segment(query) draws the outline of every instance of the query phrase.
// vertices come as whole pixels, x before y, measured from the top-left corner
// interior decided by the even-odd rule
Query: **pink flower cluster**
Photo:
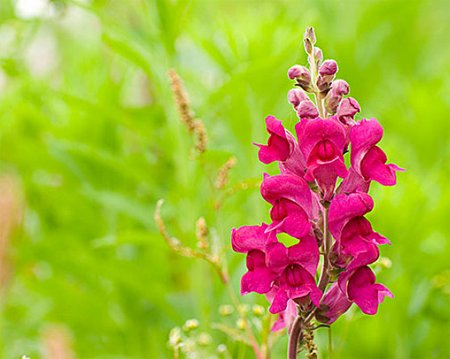
[[[383,128],[375,118],[355,121],[354,117],[361,109],[354,98],[344,98],[349,92],[349,86],[344,80],[334,80],[338,64],[333,60],[321,61],[321,53],[310,53],[311,70],[298,65],[291,68],[288,73],[289,78],[295,80],[298,87],[289,91],[288,98],[300,120],[295,126],[296,137],[283,126],[281,121],[270,115],[265,119],[269,136],[267,145],[259,145],[259,160],[266,164],[278,161],[281,174],[271,176],[265,174],[261,187],[261,196],[272,205],[270,212],[271,223],[252,226],[244,226],[232,230],[232,247],[237,252],[247,254],[247,272],[241,279],[241,294],[253,292],[265,294],[271,304],[270,313],[281,313],[273,329],[277,330],[289,324],[299,311],[308,314],[314,312],[316,320],[331,324],[354,303],[366,314],[375,314],[385,296],[393,297],[391,293],[384,285],[375,282],[375,275],[368,266],[379,258],[379,245],[391,242],[373,230],[371,224],[364,216],[374,208],[373,199],[367,194],[372,180],[389,187],[396,183],[396,171],[403,170],[393,164],[386,164],[386,155],[377,145],[383,134]],[[297,244],[287,247],[276,238],[281,232],[297,239]],[[320,280],[316,281],[320,255],[324,255]],[[345,166],[344,156],[350,150],[350,167]],[[316,94],[316,105],[311,101],[307,93]]]

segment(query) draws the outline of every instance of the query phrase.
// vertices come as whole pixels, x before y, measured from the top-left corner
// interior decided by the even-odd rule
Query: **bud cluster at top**
[[[288,77],[295,82],[295,88],[289,91],[288,100],[297,114],[299,120],[295,127],[296,136],[284,128],[281,121],[270,115],[265,120],[269,135],[268,144],[259,146],[259,160],[266,164],[278,162],[281,174],[272,176],[265,174],[260,190],[263,198],[272,205],[269,224],[245,226],[232,230],[232,246],[235,251],[247,254],[247,272],[241,279],[241,294],[253,292],[265,294],[270,303],[270,313],[281,313],[272,330],[289,326],[298,313],[304,318],[311,314],[320,322],[331,324],[354,303],[366,314],[374,314],[386,295],[392,297],[391,292],[383,284],[376,283],[374,274],[368,266],[379,258],[379,245],[391,242],[373,230],[365,215],[373,209],[374,202],[368,193],[372,180],[389,187],[396,183],[396,171],[403,170],[393,164],[386,164],[386,155],[377,145],[383,134],[383,128],[375,118],[356,121],[354,116],[361,110],[358,102],[350,97],[343,97],[349,94],[349,85],[344,80],[336,79],[338,68],[335,60],[323,60],[322,50],[315,46],[316,41],[313,29],[308,27],[304,37],[305,49],[308,55],[309,68],[297,64],[288,70]],[[294,245],[287,247],[279,239],[280,233],[298,239]],[[315,280],[321,254],[324,258],[319,281]],[[345,164],[343,155],[350,155],[350,168]]]

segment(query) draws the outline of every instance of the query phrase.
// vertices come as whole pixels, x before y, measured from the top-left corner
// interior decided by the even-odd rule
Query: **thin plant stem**
[[[294,321],[292,325],[290,334],[289,338],[288,349],[288,359],[296,359],[297,357],[299,339],[302,334],[302,322],[303,320],[301,316],[297,316]]]

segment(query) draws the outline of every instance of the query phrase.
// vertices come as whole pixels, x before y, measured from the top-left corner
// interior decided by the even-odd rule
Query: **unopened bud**
[[[297,113],[300,119],[301,118],[306,118],[313,119],[319,116],[319,112],[315,106],[310,100],[301,102],[297,109]]]
[[[304,47],[307,54],[311,54],[313,50],[313,45],[310,39],[305,37],[304,40]]]
[[[304,35],[304,39],[305,38],[311,39],[310,40],[313,45],[316,43],[316,39],[314,29],[313,27],[307,27]]]
[[[303,90],[297,88],[295,89],[291,89],[288,93],[288,102],[292,104],[294,107],[295,108],[303,101],[309,101],[309,99],[308,97]]]
[[[317,87],[319,91],[320,92],[322,93],[327,91],[331,88],[332,82],[330,78],[330,80],[325,77],[326,76],[319,75],[316,82]]]
[[[338,69],[338,68],[337,64],[335,60],[327,60],[323,62],[319,69],[319,74],[323,76],[333,76],[337,73]]]
[[[349,86],[347,82],[343,80],[337,80],[333,82],[332,91],[336,94],[341,96],[344,95],[348,95],[349,91]]]
[[[335,114],[340,103],[342,99],[343,95],[347,95],[349,92],[349,85],[343,80],[336,80],[332,85],[332,87],[325,99],[325,108],[329,114]]]
[[[314,57],[316,62],[316,66],[320,66],[320,65],[322,62],[323,58],[323,54],[321,49],[317,47],[315,48],[314,49]]]
[[[311,80],[311,76],[309,71],[306,67],[298,65],[295,65],[288,70],[288,77],[291,79],[295,79],[297,83],[298,84],[302,87],[308,87],[310,84]]]
[[[337,111],[337,116],[339,121],[345,125],[349,125],[353,123],[354,123],[354,117],[356,113],[360,112],[360,107],[357,101],[350,97],[342,100]]]

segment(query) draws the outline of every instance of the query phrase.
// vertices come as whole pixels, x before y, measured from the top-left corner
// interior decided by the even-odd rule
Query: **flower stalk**
[[[356,121],[355,116],[361,109],[354,98],[344,98],[349,92],[349,85],[344,81],[335,78],[338,68],[335,60],[323,60],[322,50],[315,46],[316,40],[313,28],[307,28],[304,37],[305,49],[308,55],[309,69],[298,64],[289,69],[288,77],[295,82],[296,88],[289,91],[288,98],[299,118],[295,128],[297,138],[283,126],[281,121],[272,116],[266,118],[267,130],[270,136],[267,144],[258,144],[260,162],[267,163],[278,162],[281,174],[272,176],[265,174],[260,188],[262,197],[272,205],[269,224],[245,226],[232,230],[232,246],[235,251],[247,255],[247,272],[241,279],[241,294],[253,292],[265,294],[270,304],[269,312],[280,315],[272,330],[287,328],[289,333],[288,359],[296,359],[301,345],[307,351],[306,358],[318,359],[318,351],[314,341],[314,330],[324,326],[328,327],[355,303],[365,314],[374,315],[385,296],[392,297],[392,293],[383,285],[375,282],[375,276],[369,266],[379,258],[379,245],[390,244],[389,240],[373,230],[371,224],[364,216],[373,209],[373,201],[368,192],[372,181],[389,186],[396,184],[396,171],[404,171],[393,164],[386,164],[386,155],[377,145],[383,134],[383,129],[376,119]],[[299,240],[293,246],[286,246],[277,238],[281,233]],[[323,260],[319,278],[316,283],[320,254]],[[348,169],[343,156],[350,152],[350,165]],[[315,97],[315,106],[309,97],[309,93]]]

